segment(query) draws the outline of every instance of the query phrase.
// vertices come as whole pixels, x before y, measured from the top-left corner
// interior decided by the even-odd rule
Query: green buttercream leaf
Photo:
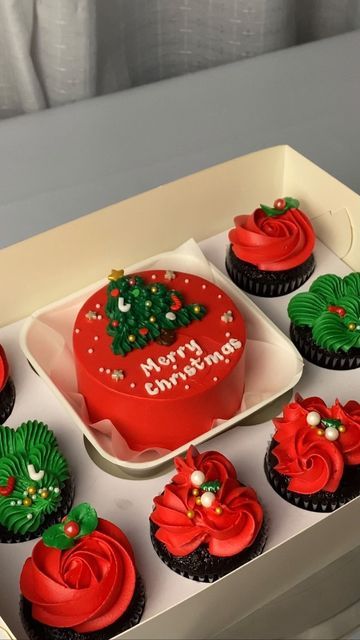
[[[266,205],[260,204],[260,207],[264,212],[267,216],[272,217],[280,215],[284,213],[286,211],[284,210],[280,210],[270,207]]]
[[[98,519],[96,510],[88,503],[81,503],[72,509],[68,514],[66,518],[65,522],[71,521],[75,521],[80,527],[79,533],[77,537],[81,537],[90,533],[96,529],[98,523]]]
[[[353,347],[360,347],[360,331],[350,331],[347,327],[348,320],[344,321],[338,314],[328,312],[321,315],[315,322],[312,329],[312,334],[314,342],[319,346],[333,352],[336,352],[340,350],[347,352]]]
[[[332,274],[328,274],[323,276],[318,277],[311,285],[309,291],[315,294],[320,297],[329,304],[336,305],[340,297],[342,297],[345,293],[345,289],[343,279],[336,275]]]
[[[295,295],[290,301],[288,307],[288,314],[292,323],[296,326],[307,326],[312,327],[314,323],[321,313],[323,313],[326,309],[326,305],[323,300],[313,293],[311,292],[303,292]]]
[[[73,547],[75,543],[75,539],[68,536],[64,533],[64,525],[61,523],[50,527],[43,533],[42,538],[43,541],[46,546],[51,547],[57,548],[61,550],[65,550],[69,549]]]
[[[291,197],[287,197],[283,198],[285,199],[287,205],[287,209],[292,208],[298,208],[300,203],[299,204],[299,200]]]
[[[343,282],[344,292],[348,295],[356,296],[360,298],[360,273],[354,272],[344,277]]]
[[[15,450],[15,431],[9,427],[4,426],[0,428],[0,458],[8,453],[13,453]]]
[[[23,423],[16,429],[17,451],[26,451],[30,450],[32,446],[35,446],[40,443],[46,445],[53,446],[57,446],[56,440],[54,434],[49,430],[47,425],[41,422],[35,420]]]

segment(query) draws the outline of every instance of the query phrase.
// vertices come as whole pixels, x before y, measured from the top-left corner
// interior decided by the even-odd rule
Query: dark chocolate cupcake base
[[[324,368],[336,370],[348,370],[360,367],[360,348],[352,348],[347,352],[340,350],[337,352],[333,352],[316,345],[312,337],[312,332],[310,327],[304,326],[296,326],[291,322],[290,329],[290,337],[298,350],[305,359],[312,363]]]
[[[60,522],[65,515],[69,512],[73,503],[75,488],[74,481],[71,476],[64,484],[63,488],[61,490],[61,500],[58,509],[54,512],[46,516],[41,526],[35,532],[28,532],[23,534],[10,531],[0,524],[0,543],[6,543],[10,544],[24,542],[41,537],[42,533],[49,527]]]
[[[277,443],[272,439],[265,457],[264,466],[266,476],[270,484],[279,496],[288,502],[296,506],[305,510],[320,513],[332,512],[357,497],[360,493],[360,465],[348,466],[344,468],[344,473],[340,484],[337,490],[333,493],[322,491],[312,494],[300,494],[289,490],[288,486],[290,478],[281,474],[274,468],[278,461],[272,452]]]
[[[20,600],[20,617],[26,633],[30,640],[107,640],[133,627],[139,623],[143,613],[145,605],[145,589],[141,576],[137,575],[135,590],[132,600],[126,612],[116,621],[112,624],[100,630],[87,633],[80,633],[70,628],[65,628],[51,627],[41,623],[33,619],[31,611],[31,603],[22,596]]]
[[[234,556],[228,557],[220,557],[211,555],[208,550],[207,546],[203,544],[191,553],[182,557],[172,555],[163,543],[157,540],[155,536],[158,526],[150,521],[150,534],[152,543],[155,550],[160,559],[172,570],[180,575],[189,579],[201,582],[211,583],[261,554],[265,546],[267,535],[267,524],[264,522],[257,537],[252,545]]]
[[[15,391],[15,387],[13,382],[11,378],[9,377],[3,389],[0,393],[0,425],[4,424],[10,415],[13,409],[16,395]]]
[[[289,294],[304,284],[312,274],[315,268],[315,260],[313,254],[302,264],[291,269],[280,271],[263,271],[251,264],[238,258],[233,251],[231,244],[228,248],[226,259],[226,269],[232,281],[241,289],[251,294],[264,297],[275,297]]]

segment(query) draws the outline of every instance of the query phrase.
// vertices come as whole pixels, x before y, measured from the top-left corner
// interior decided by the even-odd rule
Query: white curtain
[[[0,118],[59,105],[190,72],[261,54],[273,50],[355,29],[360,27],[360,0],[0,0]]]

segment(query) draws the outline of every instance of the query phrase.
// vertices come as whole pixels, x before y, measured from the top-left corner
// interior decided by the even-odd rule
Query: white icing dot
[[[98,341],[99,340],[99,336],[94,336],[94,341]]]
[[[206,284],[203,284],[202,287],[202,289],[206,289]]]
[[[54,493],[57,494],[61,491],[60,490],[59,487],[55,487],[54,489]]]
[[[229,338],[231,334],[229,333],[231,332],[226,332],[225,335],[225,337]]]
[[[37,494],[34,494],[32,497],[33,502],[35,500],[37,500],[37,496],[38,498]]]
[[[98,310],[101,306],[98,302],[95,306]]]
[[[31,520],[33,516],[32,515],[31,513],[28,513],[26,517],[27,517],[28,520]]]
[[[110,374],[111,371],[108,367],[106,370],[106,374]]]
[[[189,279],[187,278],[183,281],[187,284],[189,283]]]
[[[131,388],[135,388],[136,385],[133,381],[130,385]]]
[[[216,377],[213,377],[213,381],[216,382],[218,381],[218,377],[214,376]]]
[[[100,367],[99,370],[100,373],[103,373],[104,371],[104,367]]]
[[[102,315],[98,314],[100,315],[97,315],[97,319],[100,320],[102,319]]]
[[[218,299],[221,299],[222,298],[222,294],[218,294]]]
[[[17,500],[17,505],[22,505],[22,501],[21,500]]]
[[[188,384],[186,384],[185,387],[186,391],[187,390],[190,388]]]
[[[230,361],[227,357],[225,360],[226,365],[227,363],[228,365]]]
[[[89,348],[88,351],[89,354],[92,354],[94,350],[92,349],[94,348]]]
[[[152,276],[151,276],[154,281],[156,278],[156,274],[152,274]]]
[[[80,331],[79,327],[78,329],[77,327],[75,330],[75,334],[76,332],[78,334]]]
[[[28,495],[27,491],[24,491],[23,494],[25,496],[27,496]]]
[[[172,368],[174,369],[172,370],[176,370],[177,369],[177,365],[175,363]]]
[[[49,486],[49,491],[53,491],[54,487],[53,489],[53,486]]]
[[[15,506],[16,504],[16,502],[15,501],[11,501],[10,504],[11,506]]]

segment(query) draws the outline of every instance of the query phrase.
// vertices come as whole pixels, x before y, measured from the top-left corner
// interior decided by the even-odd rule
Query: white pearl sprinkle
[[[334,427],[330,426],[325,429],[325,438],[330,441],[336,441],[339,437],[339,430]]]
[[[183,281],[187,284],[189,283],[189,279],[187,278]]]
[[[110,374],[111,371],[108,367],[106,370],[106,374]]]
[[[190,388],[188,384],[186,384],[185,387],[186,391],[187,390]]]
[[[94,341],[98,341],[99,340],[99,336],[94,336]]]
[[[229,333],[231,332],[226,332],[225,335],[225,337],[229,338],[231,334]]]
[[[28,513],[26,517],[27,517],[28,520],[31,520],[33,516],[32,515],[31,513]]]
[[[97,319],[100,320],[102,319],[102,315],[100,313],[98,316],[97,314]]]
[[[194,470],[191,475],[190,478],[191,483],[196,487],[199,487],[204,483],[205,479],[205,474],[200,470]]]
[[[27,496],[28,495],[27,491],[24,491],[23,494],[25,496]]]
[[[11,506],[15,506],[16,504],[16,502],[15,501],[11,501],[10,504]]]
[[[54,489],[54,493],[57,494],[61,491],[60,490],[59,487],[55,487]]]
[[[320,414],[318,412],[314,411],[310,411],[307,415],[306,417],[306,421],[308,425],[313,426],[317,426],[320,424],[321,418]]]
[[[156,279],[156,275],[155,274],[151,274],[153,275],[151,276],[154,281]]]
[[[213,377],[213,381],[216,382],[218,381],[218,377],[214,376],[216,377]]]
[[[131,388],[135,388],[136,386],[136,385],[133,381],[130,385]]]
[[[203,284],[202,287],[202,289],[206,289],[206,284]]]
[[[77,335],[80,331],[80,329],[78,328],[77,329],[76,327],[75,332]]]
[[[213,493],[209,491],[205,491],[201,496],[201,504],[206,508],[207,508],[211,507],[216,498],[214,494],[215,493]]]
[[[222,294],[218,294],[218,299],[221,299],[222,298]]]
[[[54,487],[53,489],[53,486],[49,486],[49,491],[53,491]]]
[[[93,348],[89,348],[88,351],[89,354],[92,354],[94,352]]]
[[[103,373],[104,371],[104,367],[100,367],[99,370],[100,373]]]
[[[172,370],[176,370],[177,369],[177,365],[175,363],[172,368],[174,369]]]
[[[98,302],[95,306],[98,310],[101,306]]]
[[[17,500],[17,505],[22,505],[22,501],[21,500]]]
[[[227,363],[228,365],[230,361],[227,357],[225,360],[226,365]]]

